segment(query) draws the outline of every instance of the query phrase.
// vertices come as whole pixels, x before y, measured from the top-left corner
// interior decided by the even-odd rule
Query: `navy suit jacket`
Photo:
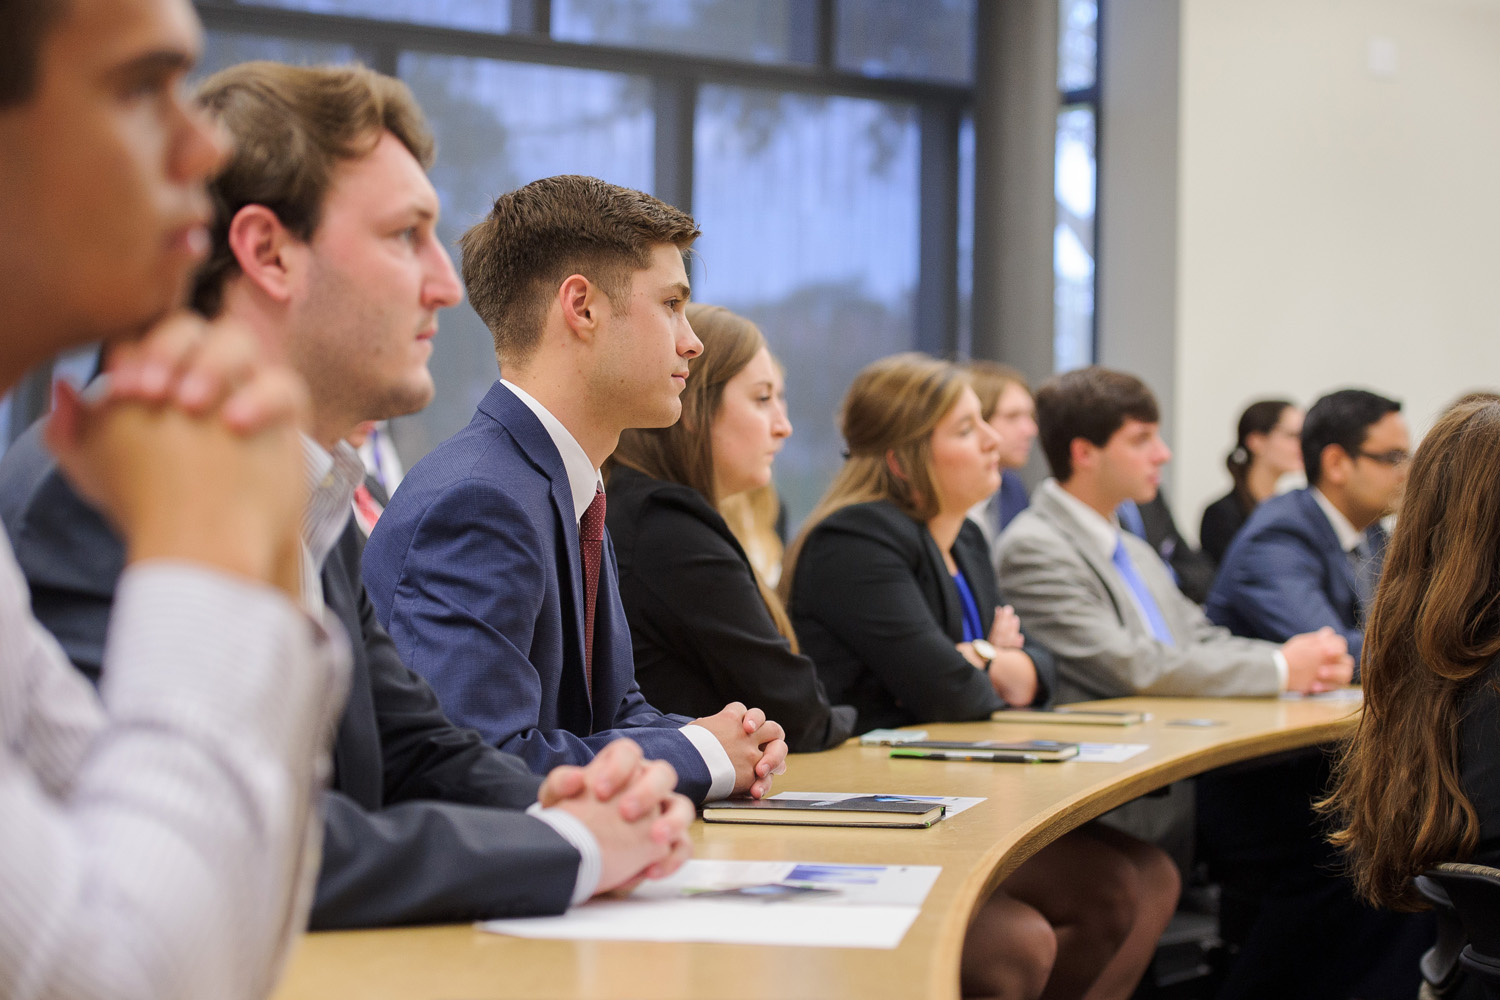
[[[1330,626],[1343,635],[1357,664],[1362,650],[1364,609],[1360,608],[1350,558],[1339,542],[1336,532],[1309,489],[1302,489],[1266,500],[1258,506],[1230,544],[1204,608],[1210,619],[1240,636],[1283,642],[1292,636]],[[1383,559],[1383,545],[1375,544],[1375,559]]]
[[[611,740],[626,735],[640,744],[648,757],[664,759],[677,769],[680,791],[701,802],[712,780],[702,757],[679,729],[693,720],[659,712],[646,701],[635,680],[630,632],[620,600],[616,559],[606,530],[595,611],[592,690],[585,678],[582,567],[572,493],[562,459],[543,425],[524,403],[497,380],[469,424],[409,470],[370,537],[364,556],[364,576],[378,613],[405,662],[430,682],[451,718],[480,732],[490,743],[520,756],[538,773],[562,763],[583,764]]]
[[[324,800],[325,832],[311,925],[316,930],[557,914],[567,908],[576,879],[579,853],[548,825],[522,811],[535,800],[539,781],[521,762],[486,745],[474,731],[456,728],[442,713],[429,686],[402,665],[363,591],[359,570],[361,537],[351,518],[320,574],[326,605],[348,631],[353,652],[350,692],[333,748],[334,779]],[[124,563],[123,546],[98,513],[73,492],[40,442],[40,424],[21,436],[0,462],[0,507],[18,559],[28,578],[38,619],[53,632],[76,667],[97,682],[114,590]]]

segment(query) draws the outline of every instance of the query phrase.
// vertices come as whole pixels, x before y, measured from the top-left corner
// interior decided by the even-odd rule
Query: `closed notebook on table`
[[[896,796],[868,795],[849,798],[823,800],[770,798],[759,800],[739,799],[716,802],[705,806],[702,815],[705,822],[750,823],[868,827],[926,828],[942,818],[946,808],[942,803]]]
[[[1078,743],[1045,740],[1009,741],[923,741],[908,743],[893,747],[889,756],[944,760],[965,760],[1003,762],[1060,762],[1077,756],[1080,748]]]
[[[1123,711],[1072,709],[1063,707],[1049,710],[1015,709],[1003,709],[991,715],[991,720],[996,722],[1128,726],[1142,723],[1148,717],[1146,713],[1139,711]]]

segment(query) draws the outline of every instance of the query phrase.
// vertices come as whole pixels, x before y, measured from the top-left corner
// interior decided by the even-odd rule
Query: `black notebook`
[[[740,799],[726,800],[706,805],[702,811],[705,822],[753,823],[871,827],[893,827],[926,828],[943,817],[946,806],[932,801],[889,795],[864,795],[850,798],[818,800],[781,798],[777,797],[759,800]]]

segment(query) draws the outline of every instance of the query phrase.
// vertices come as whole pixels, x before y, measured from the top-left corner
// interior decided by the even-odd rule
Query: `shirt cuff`
[[[580,853],[580,860],[570,905],[578,905],[592,897],[598,888],[602,872],[602,854],[597,840],[585,824],[566,810],[558,808],[544,808],[538,803],[534,803],[525,811],[530,815],[546,823]]]
[[[702,758],[710,774],[710,786],[704,801],[710,801],[727,798],[733,793],[735,782],[735,770],[727,752],[713,734],[703,727],[693,724],[682,727],[680,731],[693,745]]]
[[[1289,667],[1284,653],[1278,648],[1273,651],[1274,662],[1278,675],[1279,689],[1284,692],[1288,689],[1289,675]]]

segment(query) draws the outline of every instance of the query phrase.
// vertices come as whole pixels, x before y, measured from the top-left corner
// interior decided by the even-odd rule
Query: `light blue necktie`
[[[1124,580],[1136,597],[1145,615],[1154,637],[1160,642],[1167,645],[1175,645],[1175,641],[1155,600],[1133,564],[1125,548],[1123,539],[1118,539],[1113,555],[1112,560]]]

